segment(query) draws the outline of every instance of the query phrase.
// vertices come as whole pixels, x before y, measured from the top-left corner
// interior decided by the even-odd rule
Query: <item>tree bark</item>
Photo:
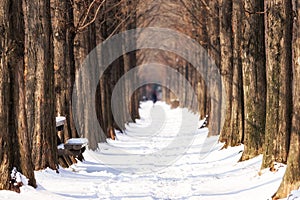
[[[0,189],[10,189],[10,174],[13,167],[15,167],[29,179],[29,185],[36,187],[36,181],[34,176],[30,145],[31,138],[28,134],[25,107],[24,66],[24,27],[22,11],[22,1],[5,0],[0,2],[0,26],[2,37],[0,39],[0,82],[0,105],[1,109],[0,114],[0,126],[2,133],[0,136],[0,172],[1,178],[0,185]]]
[[[241,25],[242,24],[240,18],[242,14],[241,4],[241,0],[233,0],[232,26],[233,32],[233,76],[232,91],[232,95],[231,128],[231,136],[229,142],[228,140],[228,145],[233,146],[239,145],[243,140],[244,133],[243,106],[243,86],[242,73],[241,50],[241,40],[242,36]]]
[[[0,139],[0,149],[1,147],[0,156],[0,174],[1,178],[0,185],[0,189],[9,189],[10,185],[9,183],[10,179],[10,170],[12,170],[13,164],[13,154],[11,150],[12,146],[12,137],[10,136],[9,123],[9,119],[10,109],[9,105],[10,99],[10,95],[9,69],[9,65],[8,61],[7,52],[10,48],[9,44],[10,44],[12,39],[10,34],[10,30],[9,28],[11,24],[9,22],[10,9],[9,9],[11,1],[9,0],[0,1],[0,29],[2,37],[0,37],[0,98],[0,126],[1,130]]]
[[[217,78],[212,76],[215,72],[210,69],[212,69],[211,65],[216,65],[219,70],[220,68],[220,41],[219,18],[219,6],[218,1],[207,0],[207,4],[209,8],[208,15],[207,27],[207,31],[209,38],[208,53],[211,59],[215,63],[208,63],[208,75],[211,80],[215,80]],[[209,118],[209,122],[208,126],[209,130],[209,135],[219,135],[221,130],[220,129],[221,119],[226,116],[221,116],[221,111],[222,99],[221,101],[222,94],[220,93],[221,89],[217,83],[215,88],[210,88],[207,94],[209,96],[207,101],[209,105],[207,107]],[[209,93],[213,93],[212,92],[216,93],[214,97]],[[217,80],[220,81],[222,80]]]
[[[18,59],[15,55],[11,63],[12,63],[14,67],[12,67],[14,71],[13,84],[14,90],[13,101],[16,103],[14,104],[15,110],[14,119],[10,120],[15,120],[15,124],[16,134],[18,142],[18,145],[20,149],[19,158],[15,158],[15,160],[18,159],[20,163],[20,167],[17,167],[22,173],[24,175],[29,179],[28,184],[36,188],[36,181],[34,177],[34,168],[33,163],[31,157],[31,151],[30,144],[31,140],[30,135],[27,128],[27,122],[25,106],[26,101],[25,100],[25,96],[24,73],[24,62],[23,57]],[[23,46],[19,53],[23,54]]]
[[[232,12],[233,12],[232,7],[232,0],[219,0],[220,9],[219,13],[220,23],[219,21],[220,33],[220,64],[222,79],[224,84],[226,95],[226,112],[225,121],[222,131],[221,129],[220,140],[221,142],[225,142],[225,147],[227,147],[230,139],[231,131],[231,120],[232,104],[233,70],[233,45]]]
[[[32,157],[34,164],[36,170],[48,168],[57,169],[57,148],[55,124],[55,105],[53,61],[53,42],[51,25],[50,6],[50,0],[29,1],[25,0],[23,4],[23,8],[25,25],[25,76],[26,98],[26,107],[28,123],[28,130],[33,139],[32,142]]]
[[[205,50],[207,50],[209,45],[209,36],[207,32],[207,25],[206,27],[208,15],[207,14],[208,10],[202,2],[195,0],[194,0],[191,7],[192,11],[192,20],[194,32],[193,31],[193,36]],[[207,102],[208,98],[207,91],[207,84],[209,84],[204,81],[204,77],[207,76],[207,67],[202,74],[199,74],[195,68],[196,74],[195,81],[197,81],[197,85],[195,85],[195,89],[197,94],[198,106],[198,111],[200,115],[200,118],[203,119],[208,114],[207,107]],[[201,52],[200,56],[199,54],[199,59],[204,61],[201,62],[205,62],[205,56],[206,52]],[[207,66],[207,63],[203,63],[204,66]]]
[[[221,71],[226,93],[226,116],[223,128],[220,137],[220,141],[225,143],[224,147],[226,148],[229,146],[236,146],[241,144],[243,135],[243,115],[242,82],[241,48],[241,20],[240,22],[241,14],[241,2],[237,0],[229,1],[225,1],[221,0],[220,3],[222,9],[220,11],[220,28],[221,62]]]
[[[300,186],[300,148],[299,150],[300,142],[300,18],[299,20],[300,12],[300,5],[299,1],[295,0],[293,3],[293,9],[294,13],[298,16],[294,21],[293,30],[293,41],[292,45],[293,53],[293,107],[292,124],[290,141],[289,152],[287,162],[287,168],[284,176],[280,186],[277,192],[274,196],[274,199],[284,198],[293,190],[297,190]]]
[[[263,1],[257,0],[251,0],[249,1],[244,1],[243,8],[243,28],[244,26],[242,42],[242,58],[243,78],[244,112],[244,141],[245,149],[242,158],[242,160],[250,159],[262,153],[262,149],[264,138],[266,106],[266,81],[265,58],[265,48],[264,25],[264,15],[259,13],[264,11]]]
[[[55,88],[56,114],[58,116],[65,116],[66,120],[63,131],[61,132],[60,137],[61,141],[64,142],[68,139],[74,137],[78,137],[75,126],[73,120],[71,104],[71,100],[72,90],[74,82],[75,77],[74,52],[73,48],[75,32],[73,15],[72,4],[69,0],[51,0],[52,20],[53,37],[54,55],[53,59],[54,67]]]
[[[91,87],[94,81],[100,78],[94,76],[94,68],[90,67],[85,69],[91,70],[85,74],[84,72],[82,77],[76,77],[79,84],[81,88],[76,84],[77,88],[73,88],[76,90],[78,105],[77,109],[80,116],[76,116],[84,120],[81,120],[82,124],[77,124],[80,130],[76,130],[80,133],[84,133],[79,137],[83,136],[89,139],[89,148],[94,150],[98,148],[98,142],[105,142],[106,136],[100,133],[96,129],[96,125],[92,123],[90,109],[88,109],[91,104],[96,101],[96,104],[101,104],[100,100],[95,98],[96,94],[92,94]],[[95,22],[81,29],[79,28],[83,26],[82,21],[84,15],[88,14],[87,19],[89,22],[95,15],[93,7],[89,13],[88,12],[88,8],[92,1],[74,0],[74,8],[73,6],[74,20],[75,28],[77,28],[75,37],[74,42],[74,51],[75,65],[76,71],[79,71],[81,66],[87,58],[89,58],[88,63],[96,66],[98,61],[87,57],[90,52],[96,47],[96,35]],[[107,130],[103,129],[104,133]]]
[[[266,45],[267,63],[266,61],[267,69],[267,103],[266,110],[267,108],[266,123],[266,132],[263,163],[262,164],[262,168],[268,168],[275,161],[285,163],[287,160],[291,129],[292,96],[291,92],[292,68],[292,49],[291,45],[292,41],[292,6],[290,0],[271,0],[266,3],[267,16],[266,14],[266,31],[267,41]]]
[[[59,137],[59,142],[64,143],[71,138],[75,138],[79,137],[73,120],[72,103],[71,101],[72,97],[73,86],[75,78],[74,44],[75,31],[72,5],[73,1],[65,0],[51,0],[51,11],[53,35],[54,56],[53,59],[54,66],[55,92],[56,116],[62,116],[66,117],[63,131],[60,131],[57,133]],[[76,163],[76,159],[71,156],[61,156],[58,161],[61,166],[67,167],[66,163]],[[67,159],[68,161],[64,160]]]

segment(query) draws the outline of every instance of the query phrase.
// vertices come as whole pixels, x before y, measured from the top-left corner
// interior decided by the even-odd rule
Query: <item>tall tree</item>
[[[243,130],[242,107],[242,69],[240,56],[241,32],[241,24],[240,20],[241,14],[241,2],[236,0],[228,1],[220,0],[219,2],[221,6],[220,14],[220,29],[221,69],[223,81],[225,85],[226,97],[226,114],[225,121],[220,137],[220,141],[225,143],[225,147],[239,145],[242,141]]]
[[[72,2],[68,0],[51,0],[51,6],[52,14],[51,12],[52,21],[53,37],[54,55],[53,59],[54,67],[55,89],[56,107],[56,115],[66,116],[65,128],[61,136],[62,143],[63,142],[72,137],[77,137],[77,133],[74,125],[71,106],[71,100],[72,90],[74,82],[75,76],[74,49],[73,45],[74,43],[75,31],[73,15]]]
[[[51,12],[53,35],[54,56],[53,59],[54,66],[55,92],[56,116],[65,116],[66,118],[63,130],[58,132],[60,142],[65,143],[69,139],[78,137],[78,136],[74,122],[71,102],[72,92],[75,76],[74,46],[75,29],[74,25],[73,10],[73,1],[65,0],[51,0]],[[61,155],[58,158],[59,164],[64,167],[66,167],[76,162],[76,160],[73,156]]]
[[[293,190],[298,189],[300,186],[300,148],[299,150],[300,142],[300,17],[299,19],[300,13],[300,2],[295,0],[293,10],[298,17],[294,18],[293,33],[293,47],[292,45],[293,52],[293,107],[292,126],[289,151],[287,162],[287,168],[284,176],[280,186],[277,192],[274,196],[275,199],[284,198]]]
[[[0,139],[0,149],[1,147],[0,156],[0,172],[1,178],[0,185],[0,189],[9,189],[10,185],[9,183],[10,179],[10,171],[14,165],[12,160],[13,154],[11,150],[12,144],[12,138],[10,134],[9,125],[9,109],[10,111],[9,104],[10,98],[9,71],[9,67],[8,58],[6,52],[9,48],[9,44],[11,40],[9,37],[11,37],[9,28],[11,24],[10,25],[9,20],[10,9],[9,9],[11,1],[10,0],[0,1],[0,19],[1,33],[3,37],[0,38],[0,48],[1,52],[0,61],[0,105],[1,109],[0,110],[0,126],[1,130]]]
[[[242,59],[243,77],[244,112],[244,139],[245,149],[241,160],[246,160],[256,156],[262,153],[262,148],[264,140],[265,121],[266,89],[265,51],[264,22],[264,17],[263,13],[264,9],[264,2],[259,0],[248,0],[243,2],[243,11],[242,22],[243,26],[242,51],[241,55]]]
[[[199,1],[195,0],[190,3],[192,3],[190,12],[191,12],[192,21],[193,27],[193,38],[195,38],[204,49],[207,49],[209,45],[208,39],[209,39],[207,32],[207,27],[206,25],[208,8],[204,2],[205,1]],[[195,79],[197,85],[195,85],[195,90],[197,94],[198,100],[198,111],[200,115],[201,120],[202,119],[208,114],[206,109],[207,103],[207,86],[204,80],[204,76],[208,75],[207,74],[207,69],[206,67],[203,74],[196,73],[197,70],[195,68]],[[201,60],[206,60],[202,58],[205,57],[206,52],[202,52],[199,56],[200,61]]]
[[[53,54],[53,43],[50,10],[50,0],[46,0],[32,1],[24,0],[23,5],[25,28],[25,77],[26,99],[26,106],[28,126],[28,130],[32,138],[32,157],[34,164],[36,170],[43,169],[49,167],[52,169],[57,169],[57,148],[55,124],[55,108],[54,77]]]
[[[213,73],[211,65],[215,64],[219,70],[220,68],[220,40],[219,17],[219,2],[217,1],[206,0],[208,8],[207,32],[209,36],[208,54],[215,63],[208,63],[208,75],[210,79],[215,81],[216,77],[213,77],[214,71]],[[209,92],[215,91],[214,99],[208,92],[209,100],[206,102],[209,104],[207,107],[210,120],[208,125],[210,131],[209,135],[220,135],[220,125],[222,117],[226,117],[221,115],[221,111],[222,99],[221,101],[222,94],[218,91],[221,91],[220,88],[211,88]],[[219,87],[221,85],[215,84],[216,87]]]
[[[266,110],[267,108],[266,123],[266,133],[264,151],[264,157],[262,165],[262,168],[270,167],[271,163],[274,161],[286,163],[287,159],[289,144],[289,140],[291,129],[292,95],[291,83],[292,75],[292,46],[291,48],[292,40],[292,4],[290,0],[270,0],[266,2],[265,9],[267,12],[265,20],[266,26],[266,34],[267,38],[266,47],[267,60],[266,64],[267,68],[267,103]]]
[[[233,9],[232,18],[233,40],[233,62],[232,95],[232,102],[231,107],[232,105],[231,118],[231,139],[227,141],[230,146],[234,146],[238,145],[243,141],[244,131],[244,125],[243,116],[244,112],[243,105],[243,86],[242,73],[241,50],[241,41],[242,35],[241,26],[242,22],[239,20],[242,14],[242,2],[238,0],[233,0],[232,11]]]
[[[13,167],[15,167],[25,175],[29,180],[29,184],[35,187],[36,183],[33,171],[33,164],[31,159],[30,138],[28,134],[25,109],[24,64],[24,27],[22,11],[22,1],[6,0],[0,2],[0,24],[2,37],[0,39],[0,91],[0,105],[1,109],[0,114],[0,125],[2,132],[0,136],[0,161],[0,172],[1,178],[0,185],[0,189],[9,189],[10,174]]]
[[[96,32],[94,20],[93,20],[96,16],[95,10],[98,6],[95,5],[96,1],[90,0],[86,1],[80,0],[74,0],[73,8],[74,20],[76,34],[74,40],[74,50],[75,68],[77,73],[79,71],[81,66],[84,62],[88,55],[96,46]],[[88,66],[89,72],[87,73],[82,73],[81,77],[77,76],[75,77],[78,84],[74,90],[76,90],[78,103],[77,106],[79,116],[76,117],[82,119],[77,127],[79,133],[84,133],[84,137],[89,138],[89,148],[93,149],[97,149],[98,145],[97,146],[98,142],[104,142],[107,136],[98,133],[96,129],[96,125],[92,123],[91,116],[92,116],[88,108],[92,103],[96,101],[96,104],[101,104],[100,100],[94,98],[96,94],[92,94],[91,87],[95,81],[100,78],[92,75],[97,74],[90,70],[94,70],[93,67]],[[96,65],[97,59],[89,59],[88,62],[90,64],[92,63]],[[102,1],[101,1],[99,5],[100,6]]]
[[[220,9],[219,13],[220,33],[220,63],[221,71],[226,93],[226,110],[225,123],[221,131],[220,140],[222,142],[226,142],[225,146],[229,145],[228,144],[228,137],[231,133],[230,126],[231,120],[232,97],[233,65],[233,45],[232,18],[232,0],[219,0]]]

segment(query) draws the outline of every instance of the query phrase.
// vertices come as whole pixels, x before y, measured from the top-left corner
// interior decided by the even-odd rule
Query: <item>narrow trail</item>
[[[7,199],[20,199],[12,197],[22,197],[21,199],[106,199],[203,199],[254,199],[269,199],[279,185],[286,167],[279,168],[278,172],[263,171],[261,176],[258,175],[262,157],[260,156],[245,162],[238,163],[243,150],[242,146],[221,150],[222,145],[217,142],[217,137],[207,138],[208,132],[206,128],[200,129],[181,135],[178,131],[182,125],[182,116],[195,115],[184,109],[177,109],[171,110],[169,106],[162,102],[159,102],[153,106],[152,102],[141,103],[141,119],[127,125],[125,133],[117,133],[115,141],[111,140],[99,145],[99,151],[95,152],[87,150],[84,155],[86,161],[77,163],[68,169],[60,169],[58,174],[51,170],[37,171],[36,175],[38,186],[37,191],[29,187],[22,187],[22,191],[20,196],[10,192],[0,194]],[[188,141],[188,148],[181,146],[185,142],[172,144],[173,140]],[[199,121],[197,126],[201,125],[204,121]],[[161,153],[166,149],[167,154]],[[184,126],[190,126],[186,122]]]

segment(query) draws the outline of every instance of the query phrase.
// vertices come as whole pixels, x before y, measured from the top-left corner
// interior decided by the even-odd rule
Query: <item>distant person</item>
[[[152,100],[154,104],[157,102],[157,95],[155,90],[152,94]]]

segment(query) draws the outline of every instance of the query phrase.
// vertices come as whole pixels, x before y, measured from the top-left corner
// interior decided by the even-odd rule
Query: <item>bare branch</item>
[[[129,14],[123,21],[119,23],[109,36],[108,35],[107,39],[111,37],[116,33],[118,29],[130,16]]]
[[[80,25],[85,24],[86,21],[88,17],[92,7],[93,7],[94,3],[98,0],[93,0],[91,4],[89,6],[87,10],[84,18],[80,24]]]
[[[103,0],[98,7],[95,14],[94,15],[93,19],[86,23],[85,23],[88,17],[88,13],[89,14],[92,7],[92,4],[96,1],[98,0],[94,0],[91,4],[88,9],[85,17],[82,23],[78,28],[79,31],[83,30],[85,28],[90,25],[95,21],[97,17],[101,7],[102,7],[106,0]]]

